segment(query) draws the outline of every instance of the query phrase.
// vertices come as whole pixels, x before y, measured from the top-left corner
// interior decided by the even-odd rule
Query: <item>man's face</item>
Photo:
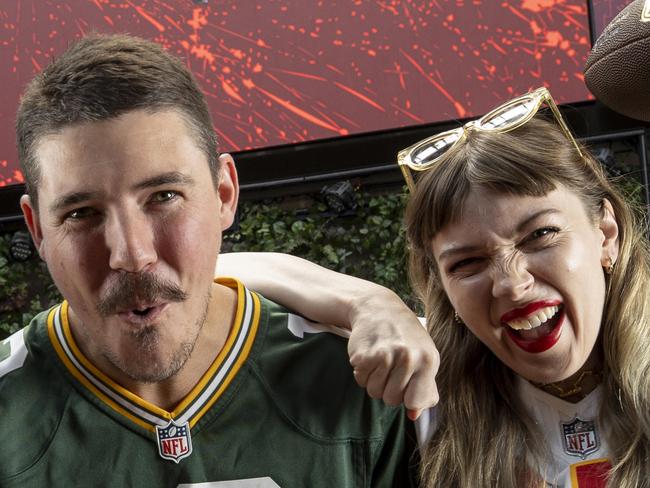
[[[148,382],[161,381],[177,373],[191,353],[206,316],[222,231],[231,224],[237,200],[237,180],[232,159],[226,155],[221,157],[221,176],[218,188],[214,186],[206,156],[198,147],[182,117],[175,110],[152,113],[137,110],[113,119],[70,126],[39,141],[36,153],[40,165],[39,208],[34,210],[26,196],[22,201],[23,211],[37,246],[57,286],[69,303],[73,331],[89,356],[137,381]]]

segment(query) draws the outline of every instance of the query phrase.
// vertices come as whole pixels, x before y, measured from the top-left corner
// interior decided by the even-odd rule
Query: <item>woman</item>
[[[412,251],[410,268],[415,285],[426,305],[431,334],[442,355],[438,383],[441,399],[436,416],[442,420],[423,456],[424,479],[431,484],[469,486],[474,478],[483,482],[477,486],[520,486],[522,477],[546,479],[559,483],[571,473],[570,456],[588,457],[590,446],[568,445],[581,427],[590,443],[602,442],[604,454],[613,462],[609,486],[646,486],[649,472],[650,406],[648,309],[648,256],[645,240],[629,206],[604,175],[601,166],[576,145],[557,112],[557,124],[536,117],[508,131],[469,127],[458,142],[422,173],[409,204],[406,221]],[[600,407],[599,420],[578,417],[582,425],[567,417],[556,430],[544,425],[544,410],[588,413],[593,402]],[[454,309],[467,326],[454,325]],[[552,448],[561,439],[562,451]]]
[[[624,487],[650,486],[650,318],[648,308],[648,250],[638,218],[598,165],[573,139],[548,93],[544,88],[510,102],[462,128],[429,138],[400,153],[399,160],[412,193],[405,218],[411,251],[410,271],[416,289],[425,304],[428,328],[442,358],[437,378],[440,402],[429,417],[427,441],[422,450],[422,486],[503,487],[534,486],[607,486]],[[548,121],[535,113],[546,102],[556,120]]]

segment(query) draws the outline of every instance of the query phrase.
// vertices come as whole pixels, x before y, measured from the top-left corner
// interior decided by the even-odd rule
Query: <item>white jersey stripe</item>
[[[111,383],[98,376],[83,364],[84,357],[78,357],[79,352],[75,353],[75,344],[69,341],[66,333],[69,329],[69,324],[63,319],[64,305],[60,305],[54,312],[52,327],[55,339],[63,354],[69,363],[68,368],[74,368],[73,375],[82,377],[101,393],[108,399],[133,416],[150,425],[166,426],[172,416],[176,421],[181,423],[199,420],[195,417],[209,401],[215,401],[214,396],[220,389],[229,376],[233,368],[246,349],[245,343],[250,342],[252,331],[256,326],[256,305],[251,292],[237,282],[232,281],[229,285],[239,288],[240,297],[243,303],[239,304],[241,312],[239,324],[233,324],[234,343],[204,388],[200,393],[195,391],[192,395],[197,395],[183,412],[168,412],[169,418],[136,403],[121,392],[112,387]]]
[[[245,304],[244,315],[239,335],[235,344],[227,357],[209,384],[202,393],[196,400],[178,419],[180,423],[189,421],[194,415],[213,394],[219,387],[230,370],[233,364],[242,351],[244,343],[249,334],[252,323],[253,310],[254,310],[252,297],[250,292],[245,288]]]
[[[28,353],[24,339],[24,331],[27,329],[21,329],[2,342],[4,346],[9,345],[10,349],[10,353],[9,356],[0,362],[0,378],[9,373],[21,367],[24,363]]]

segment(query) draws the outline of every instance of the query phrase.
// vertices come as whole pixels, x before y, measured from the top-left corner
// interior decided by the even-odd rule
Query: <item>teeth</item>
[[[553,317],[559,311],[559,306],[554,306],[550,307],[546,307],[535,312],[527,317],[513,320],[507,323],[508,326],[515,330],[530,329],[540,326],[540,325]]]

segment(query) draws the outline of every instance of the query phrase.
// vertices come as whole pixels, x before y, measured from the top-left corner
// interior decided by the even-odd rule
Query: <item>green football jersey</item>
[[[219,282],[238,290],[238,309],[226,343],[197,385],[173,411],[166,411],[129,392],[101,372],[82,354],[73,337],[68,322],[66,302],[37,316],[28,327],[0,343],[0,487],[100,486],[233,488],[410,486],[408,475],[409,450],[406,446],[406,419],[402,408],[392,408],[368,397],[354,381],[346,350],[346,339],[328,331],[328,327],[311,323],[250,291],[234,280],[224,279]]]

